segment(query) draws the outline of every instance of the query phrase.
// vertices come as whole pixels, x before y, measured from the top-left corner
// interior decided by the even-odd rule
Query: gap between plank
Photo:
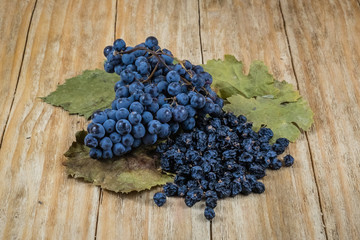
[[[31,15],[26,35],[24,47],[21,61],[18,75],[17,80],[14,91],[12,100],[10,106],[9,113],[7,117],[2,135],[1,139],[0,140],[0,149],[1,149],[4,137],[10,117],[14,102],[16,93],[17,91],[19,81],[22,70],[24,59],[26,49],[29,35],[30,30],[34,14],[37,5],[37,1],[39,0],[35,0],[35,2]]]
[[[117,14],[118,4],[118,0],[116,0],[115,13],[115,17],[114,32],[114,42],[116,40],[116,36],[117,22]]]
[[[199,32],[200,49],[201,56],[201,60],[202,64],[204,64],[203,49],[202,45],[201,28],[201,17],[200,4],[200,0],[198,0],[198,16]],[[210,240],[214,239],[213,238],[212,227],[212,221],[210,221],[209,224],[210,224],[209,229],[210,227]]]
[[[317,178],[315,172],[314,160],[312,154],[312,150],[310,145],[308,136],[307,132],[304,132],[305,134],[306,139],[307,143],[307,148],[308,146],[310,156],[312,169],[312,173],[314,177],[315,183],[317,190],[318,200],[320,208],[322,221],[326,239],[329,239],[325,223],[325,220],[323,212],[323,208],[321,199],[319,186]],[[283,23],[286,39],[291,61],[291,64],[295,78],[297,85],[297,89],[300,90],[299,86],[299,82],[298,79],[294,65],[293,57],[287,32],[285,19],[284,16],[281,3],[281,0],[279,0],[279,7]]]
[[[96,222],[95,231],[94,240],[98,239],[97,238],[98,222],[99,218],[100,208],[102,203],[103,191],[103,190],[100,186],[99,194],[99,198],[97,211]]]
[[[198,16],[199,32],[199,38],[200,44],[201,60],[202,64],[204,64],[203,49],[202,44],[201,29],[201,22],[200,7],[200,0],[198,0]]]

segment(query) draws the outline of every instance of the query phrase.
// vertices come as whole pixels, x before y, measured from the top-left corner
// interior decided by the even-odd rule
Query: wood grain
[[[358,133],[360,128],[360,69],[360,2],[355,0],[281,1],[221,0],[176,1],[162,0],[136,0],[84,1],[27,0],[23,1],[2,1],[0,12],[0,110],[0,136],[3,140],[0,150],[0,174],[4,182],[0,185],[0,239],[268,239],[355,239],[359,237],[360,206],[359,173],[360,138]],[[141,193],[115,194],[67,177],[62,165],[64,153],[74,139],[75,132],[86,126],[83,117],[70,116],[64,111],[44,103],[38,98],[50,93],[67,78],[80,74],[83,70],[102,67],[102,48],[113,43],[114,37],[124,38],[129,45],[140,43],[149,35],[157,36],[162,47],[170,49],[180,59],[190,59],[194,64],[231,53],[244,62],[246,72],[254,59],[263,60],[277,79],[289,81],[298,88],[315,113],[315,124],[309,133],[305,134],[287,151],[297,159],[294,167],[269,172],[264,180],[266,192],[260,195],[240,196],[223,200],[218,203],[215,220],[210,224],[203,216],[204,202],[191,208],[186,207],[182,199],[170,198],[164,207],[158,208],[152,203],[152,196],[159,188]]]
[[[311,157],[304,134],[295,144],[291,144],[288,153],[292,154],[297,161],[292,168],[283,168],[278,171],[268,171],[263,181],[266,187],[265,193],[260,195],[241,196],[231,199],[220,201],[216,210],[217,215],[212,224],[212,233],[213,239],[322,239],[326,238],[322,220],[318,194],[312,170]],[[216,58],[223,58],[223,54],[232,54],[244,62],[247,72],[251,62],[258,59],[264,61],[276,78],[297,85],[293,70],[281,13],[279,3],[275,1],[200,1],[201,33],[204,61]]]
[[[309,143],[311,150],[317,183],[320,190],[320,196],[327,234],[329,239],[358,239],[360,235],[359,225],[360,217],[360,209],[359,205],[360,197],[359,185],[360,177],[359,164],[360,142],[359,130],[360,122],[360,72],[359,68],[360,60],[360,5],[355,1],[341,1],[333,0],[326,3],[322,1],[281,1],[284,16],[291,49],[294,61],[295,71],[298,79],[300,91],[309,101],[316,115],[315,120],[314,130],[308,134]]]
[[[44,103],[38,98],[48,94],[56,89],[57,85],[63,83],[65,79],[81,73],[83,70],[102,67],[102,49],[105,44],[113,39],[114,34],[113,29],[115,18],[115,1],[108,1],[98,5],[96,1],[42,1],[38,0],[31,25],[23,64],[14,103],[4,137],[3,145],[0,151],[0,174],[6,183],[0,185],[0,239],[92,239],[95,235],[97,213],[99,198],[99,189],[67,177],[62,166],[64,159],[63,154],[74,139],[74,133],[84,127],[85,121],[82,117],[69,116],[67,112]]]
[[[160,208],[154,204],[152,198],[155,192],[161,190],[161,188],[157,188],[152,191],[129,195],[115,194],[104,191],[99,213],[99,222],[97,232],[97,239],[210,239],[210,224],[203,216],[203,212],[204,206],[200,204],[190,209],[184,204],[183,199],[169,198],[167,204]],[[119,1],[118,6],[116,28],[116,36],[122,38],[130,45],[135,45],[145,41],[146,37],[152,35],[157,37],[161,47],[170,49],[174,55],[181,59],[185,58],[190,60],[195,63],[201,63],[201,56],[198,23],[198,6],[196,1],[169,1],[165,0],[147,1],[132,1]]]
[[[0,15],[0,41],[1,45],[0,52],[0,107],[1,111],[0,116],[0,148],[1,146],[1,142],[6,123],[9,115],[11,106],[13,101],[19,73],[26,43],[26,39],[31,17],[35,4],[36,0],[26,1],[19,0],[21,1],[11,1],[1,2]]]

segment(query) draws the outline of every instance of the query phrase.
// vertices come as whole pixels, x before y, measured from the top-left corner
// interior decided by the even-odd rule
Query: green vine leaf
[[[114,98],[113,88],[115,83],[120,80],[119,75],[107,73],[103,70],[95,69],[97,70],[85,70],[82,74],[66,80],[64,84],[58,86],[56,90],[47,96],[42,98],[42,100],[54,106],[59,106],[66,110],[71,114],[76,114],[83,115],[87,120],[95,110],[109,108]]]
[[[159,170],[158,162],[155,156],[154,149],[140,148],[124,156],[106,161],[99,161],[89,157],[89,148],[84,145],[84,139],[87,133],[86,131],[81,131],[76,133],[76,140],[65,154],[68,159],[64,162],[67,174],[75,178],[81,178],[105,189],[116,192],[127,193],[134,191],[140,191],[152,188],[153,186],[163,185],[168,182],[173,182],[172,176],[168,174],[162,174]]]
[[[261,126],[266,126],[272,129],[274,133],[273,141],[281,137],[287,138],[293,142],[300,136],[301,130],[308,130],[313,123],[313,114],[307,102],[302,98],[297,90],[294,90],[294,86],[284,81],[281,82],[275,79],[268,71],[268,69],[264,63],[260,61],[255,61],[251,64],[249,74],[246,75],[243,71],[243,64],[233,56],[225,55],[225,60],[210,60],[202,67],[213,76],[213,85],[216,92],[223,98],[227,100],[223,110],[234,112],[237,115],[245,115],[249,121],[253,122],[253,130],[258,131]]]

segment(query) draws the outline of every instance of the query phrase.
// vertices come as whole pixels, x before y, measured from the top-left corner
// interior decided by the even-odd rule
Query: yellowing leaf
[[[245,75],[243,71],[243,64],[233,56],[225,55],[224,61],[220,60],[210,60],[202,67],[213,76],[213,85],[215,90],[222,98],[226,99],[228,104],[224,105],[224,110],[233,112],[237,115],[245,115],[249,121],[253,122],[253,128],[256,132],[262,126],[266,126],[272,129],[274,133],[273,141],[281,137],[287,138],[291,141],[295,141],[303,130],[308,130],[311,126],[313,122],[313,113],[307,103],[294,88],[292,84],[275,80],[273,76],[269,73],[267,67],[261,61],[255,61],[251,64],[249,74]]]
[[[119,75],[107,73],[103,70],[95,69],[97,70],[85,70],[82,74],[66,80],[64,84],[58,86],[56,90],[47,96],[42,98],[42,100],[52,105],[61,107],[66,110],[71,114],[75,114],[84,115],[87,120],[94,111],[101,109],[102,110],[111,106],[111,104],[115,97],[115,94],[113,88],[115,83],[120,80]]]
[[[65,154],[67,159],[64,163],[68,175],[77,178],[81,178],[105,189],[116,192],[127,193],[134,191],[142,191],[158,185],[162,185],[173,180],[171,176],[162,173],[158,170],[159,168],[157,160],[154,153],[154,149],[139,148],[124,156],[112,160],[104,161],[99,161],[89,157],[89,148],[83,144],[86,135],[86,131],[81,131],[76,134],[76,140]]]

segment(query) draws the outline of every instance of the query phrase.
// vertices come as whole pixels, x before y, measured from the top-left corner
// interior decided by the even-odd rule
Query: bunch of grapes
[[[90,157],[97,159],[108,159],[114,156],[120,156],[143,144],[152,145],[159,139],[164,139],[177,132],[180,128],[186,131],[192,130],[195,126],[198,119],[202,119],[208,114],[216,116],[222,113],[223,101],[211,88],[212,78],[201,66],[192,64],[187,60],[174,63],[174,57],[169,50],[160,48],[157,39],[151,36],[147,38],[145,42],[134,47],[126,46],[125,40],[117,39],[112,46],[105,47],[104,54],[107,59],[104,66],[106,72],[119,74],[121,80],[114,85],[115,98],[110,109],[95,112],[92,117],[92,122],[87,126],[88,134],[85,139],[85,145],[91,148]]]

